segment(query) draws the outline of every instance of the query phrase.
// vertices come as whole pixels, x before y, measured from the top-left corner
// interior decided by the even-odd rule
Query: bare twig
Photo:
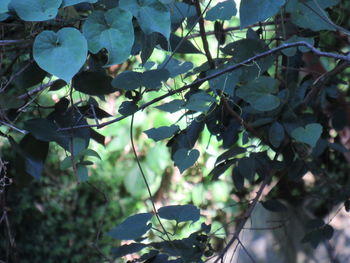
[[[47,88],[51,87],[54,83],[56,81],[51,81],[38,87],[32,90],[30,90],[30,91],[18,96],[17,98],[23,100],[28,98],[34,95],[35,94],[40,92]]]
[[[338,60],[342,60],[350,63],[350,55],[346,55],[348,56],[328,52],[324,52],[319,50],[310,44],[304,41],[300,41],[292,43],[285,43],[280,46],[258,54],[241,62],[205,77],[197,80],[188,85],[186,85],[178,89],[169,92],[146,103],[142,105],[138,108],[136,112],[143,110],[152,105],[168,97],[194,87],[202,85],[205,82],[218,77],[222,75],[243,67],[260,59],[279,52],[282,50],[293,47],[304,46],[310,49],[314,53],[319,56],[327,57],[332,58]],[[130,116],[131,115],[125,115],[116,118],[112,120],[98,124],[86,125],[79,125],[71,127],[63,128],[57,130],[59,131],[64,131],[76,129],[92,127],[101,128],[113,123],[118,122]]]

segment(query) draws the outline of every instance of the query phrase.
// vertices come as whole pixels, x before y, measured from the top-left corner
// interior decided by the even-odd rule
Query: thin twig
[[[282,50],[293,47],[304,46],[310,49],[314,53],[319,56],[329,57],[334,59],[346,61],[350,63],[350,54],[346,56],[343,55],[320,51],[310,44],[304,41],[300,41],[292,43],[285,43],[280,46],[258,54],[241,62],[226,68],[220,71],[200,79],[198,79],[190,84],[177,89],[171,91],[144,104],[139,107],[136,111],[137,112],[145,109],[151,105],[160,101],[168,97],[194,87],[202,85],[205,82],[248,65],[248,64],[253,63],[257,60],[279,52]],[[79,125],[71,127],[63,128],[57,130],[60,131],[64,131],[76,129],[92,127],[101,128],[108,125],[113,123],[118,122],[130,116],[131,115],[123,115],[112,120],[98,124],[86,125]]]
[[[17,98],[23,100],[28,98],[34,95],[35,94],[40,92],[50,87],[54,84],[55,81],[51,81],[38,87],[23,94],[18,96]]]

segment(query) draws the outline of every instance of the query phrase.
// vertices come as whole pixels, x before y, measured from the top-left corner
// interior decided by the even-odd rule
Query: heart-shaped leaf
[[[200,152],[197,150],[196,149],[190,150],[184,148],[180,148],[182,149],[177,150],[174,155],[173,158],[174,161],[176,166],[178,167],[181,173],[182,173],[188,168],[194,165],[194,164],[197,160],[199,158]]]
[[[163,63],[158,66],[158,69],[164,69],[168,70],[169,74],[170,77],[173,78],[177,76],[178,75],[185,73],[191,69],[192,69],[193,65],[192,62],[181,62],[168,56],[167,56],[164,61]]]
[[[35,39],[33,47],[33,55],[35,60],[40,67],[46,71],[68,82],[71,80],[74,75],[78,72],[85,62],[87,55],[87,44],[86,40],[78,30],[74,28],[64,28],[56,33],[52,31],[44,31],[38,35]]]
[[[199,220],[200,216],[200,211],[196,206],[192,205],[173,205],[169,206],[161,207],[158,211],[159,216],[164,219],[170,220],[174,220],[178,223],[184,222],[187,221],[191,221],[195,222]]]
[[[271,17],[277,13],[286,1],[284,0],[242,0],[240,4],[240,27],[243,28],[250,25],[267,19]]]
[[[107,233],[110,236],[116,239],[123,240],[134,240],[140,237],[146,233],[152,226],[152,224],[151,223],[147,224],[147,222],[153,217],[152,213],[139,213],[141,214],[136,214],[131,216],[126,219],[119,225]]]
[[[73,5],[84,2],[92,3],[96,3],[98,0],[63,0],[62,5],[62,7],[65,7]]]
[[[149,0],[145,1],[133,0],[120,0],[119,3],[120,8],[130,11],[137,19],[138,23],[145,34],[150,34],[153,32],[157,32],[161,34],[166,38],[169,39],[171,22],[170,19],[170,12],[166,6],[157,0]]]
[[[236,5],[234,1],[232,0],[227,0],[223,2],[221,2],[219,3],[208,11],[205,18],[207,20],[213,21],[220,20],[227,20],[231,19],[231,17],[236,15],[237,13]]]
[[[12,0],[2,0],[0,3],[0,14],[5,13],[8,11],[8,6],[11,1]]]
[[[299,127],[295,129],[291,132],[291,136],[296,140],[299,142],[305,143],[311,146],[311,147],[315,147],[317,142],[321,135],[323,129],[321,125],[317,123],[313,123],[305,126],[305,128],[301,127]]]
[[[127,11],[116,7],[105,12],[101,11],[94,11],[87,19],[83,26],[83,33],[88,41],[89,50],[94,54],[99,52],[102,48],[106,48],[108,52],[108,61],[106,66],[123,63],[129,56],[134,42],[134,31],[132,21],[132,14]]]
[[[61,0],[11,0],[11,6],[13,7],[20,18],[25,21],[43,21],[53,19],[58,15],[58,9],[63,1]]]
[[[260,111],[268,111],[272,110],[276,108],[280,105],[280,99],[272,94],[278,91],[277,85],[277,81],[269,77],[263,76],[249,83],[248,84],[238,88],[236,91],[236,95],[246,101],[250,103],[252,107]]]
[[[154,128],[144,131],[147,135],[147,136],[155,141],[159,141],[170,137],[174,135],[179,129],[179,126],[175,125],[170,125],[172,126],[163,126],[158,128]]]

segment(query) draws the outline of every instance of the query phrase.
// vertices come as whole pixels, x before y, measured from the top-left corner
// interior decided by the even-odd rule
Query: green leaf
[[[313,123],[305,126],[305,128],[301,127],[299,127],[295,129],[291,132],[291,136],[296,140],[299,142],[305,143],[311,146],[311,147],[315,147],[317,142],[321,135],[323,129],[321,125],[317,123]]]
[[[108,53],[108,61],[106,66],[108,66],[121,63],[128,59],[134,42],[134,31],[132,21],[132,14],[129,12],[116,7],[105,12],[101,11],[94,11],[87,19],[83,26],[83,33],[87,40],[89,49],[92,53],[96,54],[103,48],[107,49]]]
[[[209,80],[209,84],[211,89],[215,91],[219,90],[233,97],[234,91],[236,85],[239,81],[242,73],[241,69],[237,69],[237,70],[221,75],[213,79]],[[228,63],[217,69],[213,70],[211,70],[208,72],[210,75],[221,71],[232,65]]]
[[[176,112],[182,109],[182,105],[183,106],[185,102],[183,100],[179,100],[177,99],[170,102],[166,103],[165,103],[161,105],[154,107],[156,108],[163,111],[167,112],[172,113]]]
[[[20,18],[25,21],[43,21],[53,19],[58,15],[58,9],[63,1],[61,0],[11,0],[11,4]]]
[[[116,90],[111,84],[113,78],[103,73],[94,71],[83,71],[78,74],[73,78],[72,82],[74,89],[83,93],[90,95],[106,95],[115,92]]]
[[[8,11],[8,6],[11,1],[12,0],[2,0],[0,3],[0,14],[3,13],[9,12]]]
[[[247,150],[246,148],[238,147],[239,146],[235,146],[225,152],[219,156],[218,157],[215,163],[216,164],[222,163],[221,162],[231,158],[235,156],[246,152]]]
[[[26,130],[27,130],[38,140],[49,142],[58,140],[63,139],[64,135],[60,134],[57,130],[58,129],[57,125],[53,122],[47,119],[39,118],[35,118],[37,119],[32,119],[25,121],[24,126]]]
[[[276,200],[271,200],[273,199],[269,200],[268,200],[261,202],[262,206],[266,209],[272,212],[287,212],[288,210],[288,208],[282,203]]]
[[[120,74],[115,78],[114,78],[112,82],[112,86],[118,89],[129,90],[135,90],[143,86],[147,89],[152,90],[156,90],[162,87],[162,82],[167,80],[169,77],[169,72],[165,69],[158,69],[154,70],[149,70],[142,73],[140,72],[129,71],[125,71]]]
[[[146,89],[151,90],[157,90],[161,88],[162,86],[162,82],[164,82],[169,78],[169,74],[168,70],[164,69],[157,69],[153,70],[150,70],[143,72],[142,77],[142,84]]]
[[[140,237],[146,233],[152,226],[152,224],[151,223],[147,224],[147,222],[153,217],[152,213],[138,213],[140,214],[133,215],[124,220],[122,223],[107,233],[110,236],[116,239],[123,240],[134,240]]]
[[[283,140],[285,135],[283,126],[278,122],[274,122],[270,127],[269,132],[269,140],[273,147],[278,148]]]
[[[120,114],[125,115],[130,115],[134,113],[138,110],[138,107],[136,103],[132,101],[124,101],[121,105],[118,111]]]
[[[261,77],[241,87],[236,90],[236,95],[241,98],[247,102],[251,104],[251,106],[257,110],[262,111],[268,111],[273,110],[280,105],[280,99],[276,96],[275,96],[270,93],[275,93],[278,91],[277,82],[275,79],[265,76],[261,76]]]
[[[205,111],[209,110],[210,106],[216,101],[215,98],[206,93],[202,91],[192,94],[186,103],[183,107],[189,110],[201,112],[205,112]]]
[[[99,0],[63,0],[62,4],[62,8],[63,7],[71,6],[76,4],[86,2],[91,3],[95,3]]]
[[[69,82],[74,75],[78,72],[85,62],[87,55],[87,45],[86,40],[78,30],[74,28],[63,28],[56,33],[52,31],[42,31],[35,39],[33,47],[33,55],[35,60],[40,67],[46,71],[68,82]]]
[[[170,27],[171,23],[170,18],[170,13],[167,7],[163,4],[157,0],[120,0],[119,3],[120,8],[130,11],[137,19],[138,23],[145,34],[150,34],[153,32],[157,32],[163,35],[167,39],[169,39],[170,33]]]
[[[191,69],[192,69],[193,65],[193,63],[191,62],[181,62],[168,56],[166,56],[166,57],[163,62],[163,63],[158,66],[158,69],[166,69],[169,73],[169,77],[173,78],[184,73],[185,73]],[[166,62],[166,66],[165,64]]]
[[[198,50],[192,43],[192,42],[187,39],[178,36],[174,34],[171,34],[168,42],[165,38],[165,37],[160,36],[158,40],[158,42],[162,49],[171,52],[187,54],[201,54],[201,51]]]
[[[239,14],[240,12],[240,25],[241,29],[253,24],[267,19],[275,15],[285,3],[285,0],[241,0],[240,9]]]
[[[259,39],[243,39],[230,43],[221,49],[223,53],[227,54],[232,56],[232,61],[235,63],[239,63],[245,60],[255,56],[255,55],[269,50],[268,46],[263,40]],[[240,81],[244,82],[248,82],[259,77],[268,69],[272,66],[275,58],[271,55],[260,59],[252,63],[241,68],[242,74],[241,73]]]
[[[238,163],[238,167],[239,173],[243,175],[249,182],[253,182],[256,168],[255,159],[256,158],[249,157],[245,157],[241,159],[240,159]]]
[[[113,80],[112,82],[112,86],[119,89],[128,90],[130,91],[133,90],[140,88],[142,85],[142,74],[141,72],[129,71],[124,71],[116,76]]]
[[[327,22],[325,20],[329,19],[326,13],[323,9],[327,8],[336,4],[340,1],[336,0],[317,0],[317,5],[314,0],[308,1],[289,0],[286,6],[286,11],[291,14],[292,22],[298,26],[304,28],[310,29],[314,31],[327,30],[335,30],[335,28]],[[316,10],[317,14],[314,12]]]
[[[158,214],[161,218],[169,220],[174,220],[178,223],[189,221],[195,222],[199,220],[200,216],[200,211],[196,206],[192,205],[169,205],[171,206],[160,207],[162,208],[158,209]]]
[[[206,14],[205,19],[210,21],[221,20],[230,20],[233,15],[234,17],[237,13],[236,5],[234,1],[232,0],[226,0],[226,1],[218,3],[218,4],[209,10]]]
[[[195,164],[195,163],[199,157],[200,153],[197,149],[189,150],[184,148],[180,148],[182,149],[177,150],[174,155],[173,158],[175,164],[179,169],[182,174],[186,169],[187,169]]]
[[[80,182],[84,182],[88,180],[88,170],[86,166],[85,165],[81,165],[79,164],[76,166],[77,170],[77,175],[79,179]]]
[[[158,128],[154,128],[144,131],[147,135],[147,136],[155,141],[159,141],[170,137],[174,135],[179,129],[179,126],[175,125],[170,125],[172,126],[163,126]]]

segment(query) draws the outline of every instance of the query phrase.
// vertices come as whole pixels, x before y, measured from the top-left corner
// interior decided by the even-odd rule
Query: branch
[[[40,86],[39,87],[32,90],[30,90],[30,91],[18,96],[17,98],[21,100],[27,99],[28,98],[37,93],[38,93],[54,84],[55,81],[50,81],[52,82],[49,82]]]
[[[24,39],[22,40],[0,40],[0,46],[10,45],[14,45],[26,42],[28,42],[28,40],[24,40]]]
[[[145,109],[151,105],[164,99],[177,93],[184,91],[193,87],[202,85],[205,82],[220,76],[227,73],[231,72],[244,66],[255,61],[273,54],[277,53],[282,50],[293,47],[304,46],[310,49],[314,53],[319,56],[329,57],[334,59],[346,61],[350,63],[350,54],[346,56],[343,55],[320,51],[310,44],[304,41],[298,41],[300,42],[289,43],[285,43],[280,46],[258,54],[241,62],[227,68],[223,70],[197,80],[188,85],[186,85],[178,89],[169,92],[142,105],[138,108],[136,112],[140,111]],[[122,120],[132,115],[124,115],[109,121],[98,124],[86,125],[81,125],[70,127],[58,129],[58,131],[64,131],[91,127],[100,128]]]
[[[195,3],[197,15],[199,17],[199,21],[200,34],[202,41],[204,50],[209,64],[211,69],[213,69],[215,68],[215,64],[214,63],[209,49],[209,45],[206,37],[206,33],[204,24],[204,20],[202,14],[199,0],[196,0]]]

